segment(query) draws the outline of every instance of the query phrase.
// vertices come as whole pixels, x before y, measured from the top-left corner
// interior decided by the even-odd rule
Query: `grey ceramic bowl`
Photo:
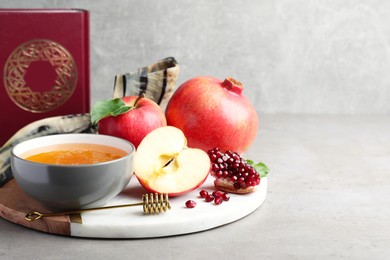
[[[133,160],[135,149],[131,143],[123,139],[105,135],[89,134],[61,134],[34,138],[18,144],[12,149],[11,156],[11,166],[14,177],[18,185],[28,194],[32,197],[42,202],[47,208],[64,209],[78,209],[103,206],[112,198],[122,191],[129,182],[133,174]],[[115,160],[95,164],[75,165],[59,165],[39,163],[29,161],[19,157],[27,152],[37,148],[64,143],[87,143],[107,145],[121,149],[128,153],[125,156]]]

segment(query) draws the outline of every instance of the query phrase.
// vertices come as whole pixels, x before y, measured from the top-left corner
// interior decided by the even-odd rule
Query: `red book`
[[[0,147],[14,134],[25,125],[37,120],[53,116],[83,113],[88,113],[90,108],[89,26],[89,14],[87,10],[65,9],[0,9],[0,73],[1,77],[0,84]]]

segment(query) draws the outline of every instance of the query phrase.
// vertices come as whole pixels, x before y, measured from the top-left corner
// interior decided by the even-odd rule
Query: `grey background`
[[[165,57],[174,56],[180,62],[182,69],[178,83],[198,75],[208,75],[223,79],[229,75],[246,84],[245,95],[253,102],[260,113],[359,114],[390,114],[390,1],[340,0],[325,1],[279,0],[238,1],[228,0],[187,0],[183,1],[167,0],[138,1],[134,0],[56,1],[45,0],[27,1],[0,0],[0,8],[10,8],[43,7],[47,8],[62,7],[84,8],[91,11],[91,70],[92,102],[110,97],[114,74],[131,71]]]

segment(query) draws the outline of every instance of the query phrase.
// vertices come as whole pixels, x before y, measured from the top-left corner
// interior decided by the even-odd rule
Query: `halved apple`
[[[209,173],[211,163],[207,153],[200,149],[187,147],[187,140],[184,134],[180,129],[170,126],[165,126],[156,129],[149,133],[141,142],[136,151],[134,162],[134,168],[135,174],[141,185],[150,192],[166,193],[170,196],[177,196],[193,190],[203,184]]]

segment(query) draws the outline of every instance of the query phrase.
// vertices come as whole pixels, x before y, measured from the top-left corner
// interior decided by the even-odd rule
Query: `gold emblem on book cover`
[[[11,54],[6,61],[4,69],[4,85],[9,96],[14,103],[23,109],[31,112],[40,113],[49,111],[59,107],[67,101],[72,96],[77,84],[77,69],[76,64],[70,52],[61,45],[53,41],[45,39],[36,39],[24,43],[18,46]]]

